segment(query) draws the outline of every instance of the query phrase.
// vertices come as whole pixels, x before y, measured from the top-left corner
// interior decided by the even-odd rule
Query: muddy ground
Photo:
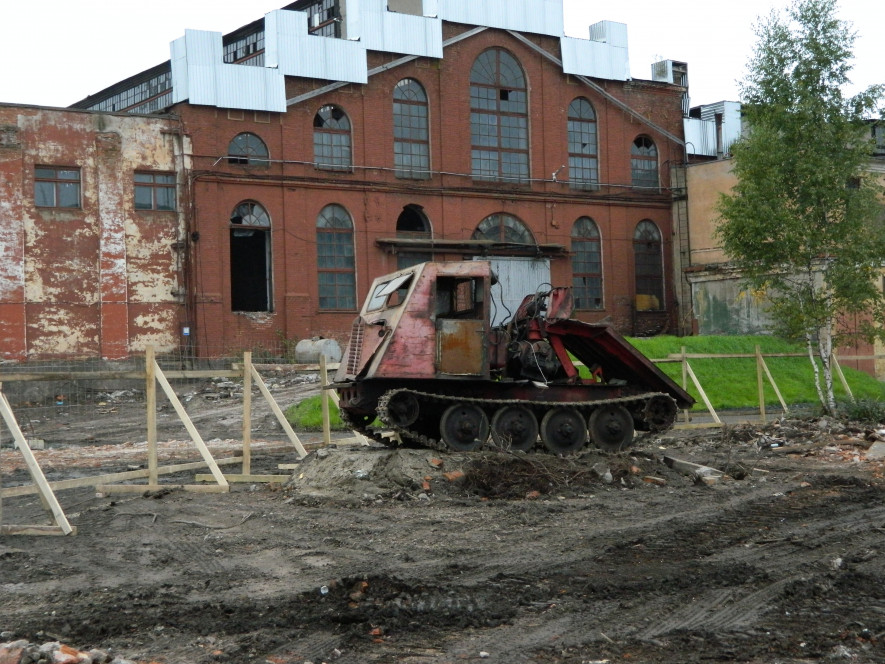
[[[823,420],[787,420],[766,426],[736,425],[723,430],[688,430],[641,438],[628,454],[589,452],[569,458],[495,451],[460,455],[342,444],[310,453],[285,484],[240,484],[224,495],[173,490],[133,495],[98,495],[90,488],[59,491],[59,499],[78,535],[70,537],[0,536],[0,640],[60,641],[82,650],[97,647],[134,661],[175,663],[458,663],[484,660],[511,663],[760,662],[885,662],[885,485],[882,462],[866,458],[876,428]],[[40,459],[50,480],[130,469],[143,463],[142,451],[106,453],[102,430],[132,431],[132,441],[143,441],[141,410],[122,404],[100,419],[95,413],[47,415],[28,426],[48,444]],[[220,457],[231,452],[222,442],[239,435],[236,403],[194,397],[187,406],[204,438],[215,441]],[[279,473],[278,464],[296,461],[265,413],[258,412],[256,438],[272,441],[255,452],[253,472]],[[36,496],[3,499],[5,524],[46,523],[46,514]],[[0,450],[3,486],[29,482],[11,449]],[[666,464],[667,456],[723,470],[725,477],[704,479]],[[304,384],[277,395],[283,405],[316,389]],[[192,483],[193,475],[163,476],[162,482]]]

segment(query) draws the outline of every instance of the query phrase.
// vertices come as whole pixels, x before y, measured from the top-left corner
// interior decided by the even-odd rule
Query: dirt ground
[[[59,491],[59,500],[79,534],[69,537],[0,536],[0,641],[62,642],[79,649],[98,648],[133,661],[175,664],[238,663],[452,664],[475,661],[552,664],[700,662],[885,662],[885,485],[882,462],[866,458],[876,428],[816,419],[674,432],[640,438],[629,453],[586,452],[569,458],[495,451],[463,454],[342,444],[317,450],[299,463],[286,484],[236,484],[229,493],[207,494],[170,490],[135,495],[99,494],[90,488]],[[144,463],[142,412],[120,405],[105,417],[70,414],[29,423],[31,434],[47,440],[40,459],[50,481],[130,469]],[[194,399],[187,404],[197,427],[221,457],[231,453],[240,428],[236,403]],[[279,473],[278,465],[296,460],[265,413],[258,412],[256,439],[253,472]],[[35,495],[3,499],[5,524],[46,523],[46,513]],[[0,450],[3,487],[30,482],[13,449]],[[716,468],[726,475],[706,477],[669,466],[668,457]],[[131,433],[130,445],[103,446],[102,426]],[[200,458],[187,444],[164,444],[164,459]],[[317,389],[303,384],[277,395],[283,406]],[[193,475],[162,476],[163,483],[193,483]],[[182,440],[171,428],[163,440]]]

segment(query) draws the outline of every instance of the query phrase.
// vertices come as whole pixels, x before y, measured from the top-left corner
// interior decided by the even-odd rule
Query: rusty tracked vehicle
[[[679,408],[691,407],[693,399],[609,326],[570,320],[574,302],[569,288],[549,288],[526,296],[508,322],[492,327],[494,303],[492,295],[496,278],[488,261],[463,262],[425,263],[376,279],[356,321],[332,387],[339,392],[341,417],[354,429],[388,444],[396,444],[373,428],[376,417],[396,433],[401,443],[462,451],[478,449],[490,436],[496,445],[515,450],[528,450],[540,443],[550,452],[562,454],[578,451],[590,441],[606,452],[629,448],[636,430],[657,431],[671,428]],[[586,368],[582,378],[574,358]]]

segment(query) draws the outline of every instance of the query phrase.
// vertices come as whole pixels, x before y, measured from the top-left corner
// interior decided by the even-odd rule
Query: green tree
[[[885,222],[880,202],[881,186],[868,171],[872,146],[868,118],[878,110],[885,88],[875,85],[854,96],[846,96],[855,34],[848,24],[835,18],[836,0],[803,0],[783,15],[773,12],[756,26],[758,41],[741,90],[746,133],[733,147],[732,168],[738,182],[730,194],[720,196],[718,237],[725,252],[752,288],[765,294],[775,333],[806,343],[815,372],[818,395],[825,410],[831,413],[836,409],[831,368],[832,349],[853,335],[882,336],[885,302],[877,284],[885,261]],[[821,362],[822,377],[814,354]]]

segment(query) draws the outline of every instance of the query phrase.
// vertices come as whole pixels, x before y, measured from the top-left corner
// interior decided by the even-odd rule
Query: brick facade
[[[623,333],[636,334],[665,330],[677,316],[671,272],[672,230],[671,197],[666,189],[649,193],[631,187],[631,148],[636,137],[644,134],[654,140],[661,183],[669,182],[668,165],[683,160],[682,148],[650,124],[682,137],[682,87],[646,81],[597,81],[598,88],[562,73],[561,67],[538,50],[558,59],[559,41],[532,35],[530,45],[505,30],[489,29],[446,48],[443,59],[416,58],[370,76],[368,85],[348,84],[290,106],[287,114],[219,109],[182,104],[175,107],[193,147],[193,227],[199,238],[191,247],[193,286],[193,324],[197,346],[239,348],[279,340],[322,336],[346,340],[355,310],[323,311],[318,304],[316,225],[321,209],[330,204],[341,205],[350,214],[354,227],[357,308],[375,276],[397,269],[397,256],[378,245],[378,239],[395,238],[397,220],[406,205],[420,206],[436,240],[467,241],[482,219],[499,212],[515,216],[527,225],[539,245],[559,245],[568,252],[573,224],[581,216],[590,216],[600,229],[603,266],[604,309],[578,312],[588,322],[609,318]],[[529,89],[530,183],[477,182],[471,175],[470,72],[476,58],[488,48],[503,48],[521,64]],[[270,218],[273,302],[269,312],[234,312],[231,302],[231,213],[242,200],[260,203]],[[398,80],[416,79],[427,92],[432,176],[421,180],[399,179],[394,173],[392,95]],[[596,191],[579,191],[551,176],[557,171],[567,181],[568,148],[567,115],[569,105],[577,96],[589,99],[597,115],[600,185]],[[646,315],[635,311],[633,233],[641,220],[652,220],[663,236],[664,311]],[[314,115],[328,103],[343,109],[351,124],[353,169],[351,173],[322,170],[314,166]],[[269,164],[231,164],[227,158],[229,141],[242,132],[255,134],[268,146]],[[555,285],[569,285],[572,279],[571,260],[565,253],[551,258],[551,277]],[[317,90],[327,82],[288,78],[287,99]],[[391,54],[370,54],[370,70],[396,58]],[[435,251],[435,259],[459,259],[465,252]],[[446,26],[447,37],[457,32],[457,26]]]

